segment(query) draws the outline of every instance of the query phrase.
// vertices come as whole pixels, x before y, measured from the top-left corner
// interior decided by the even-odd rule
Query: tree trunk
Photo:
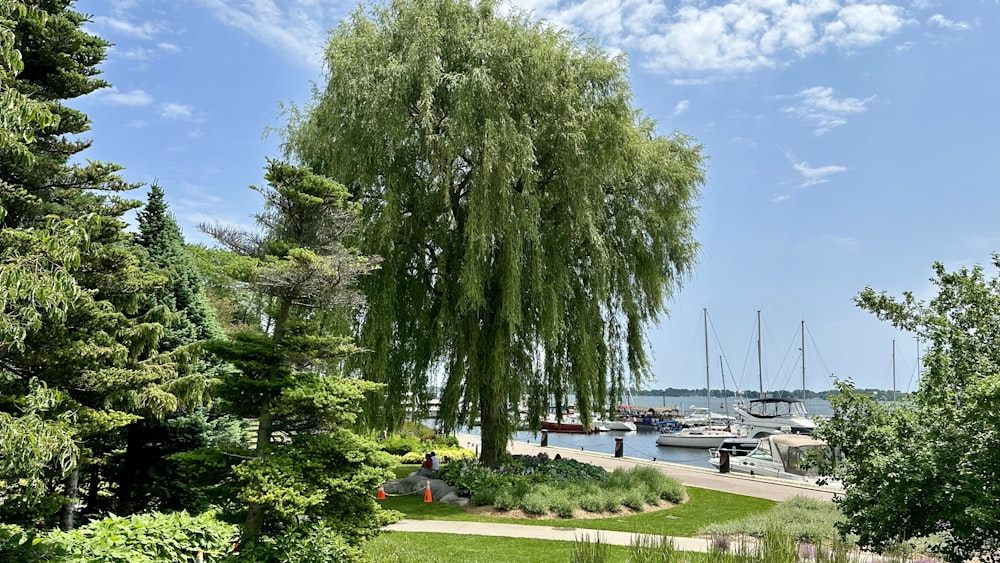
[[[267,455],[267,451],[270,447],[273,422],[273,414],[271,413],[269,405],[263,405],[261,409],[256,439],[256,457],[263,457]],[[253,503],[248,506],[247,517],[244,526],[244,537],[254,538],[260,535],[263,525],[265,514],[265,510],[263,505],[257,503]]]
[[[144,433],[145,421],[140,421],[130,424],[126,429],[127,435],[125,451],[118,484],[116,510],[118,515],[130,515],[137,509],[136,496],[138,482],[145,479],[140,479],[141,470],[148,470],[148,463],[141,462],[147,457],[144,452],[140,451],[144,445],[145,431]]]
[[[74,529],[74,517],[78,500],[79,468],[74,468],[66,477],[65,485],[67,500],[63,505],[60,521],[60,528],[64,531],[68,531]]]
[[[270,403],[265,403],[261,408],[258,420],[258,428],[256,438],[256,457],[261,458],[267,455],[271,445],[273,421],[273,414],[270,409]],[[265,516],[265,507],[257,503],[251,503],[248,507],[247,516],[244,526],[244,537],[257,538],[261,533]],[[287,299],[282,299],[275,320],[272,336],[272,342],[276,345],[281,343],[291,311],[291,301]]]
[[[487,467],[495,468],[500,466],[508,459],[507,444],[511,434],[510,422],[505,399],[505,394],[490,390],[489,385],[484,382],[480,392],[481,462]]]

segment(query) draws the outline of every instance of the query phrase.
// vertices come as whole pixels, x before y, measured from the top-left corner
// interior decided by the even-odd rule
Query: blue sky
[[[932,297],[931,264],[938,260],[950,268],[989,263],[991,253],[1000,250],[1000,198],[995,171],[1000,150],[1000,4],[995,0],[525,0],[512,4],[629,56],[636,105],[657,120],[663,134],[676,130],[695,136],[709,159],[696,238],[703,244],[698,266],[674,300],[671,317],[649,332],[657,377],[650,387],[702,387],[705,381],[702,309],[709,311],[712,388],[722,387],[718,356],[725,357],[726,388],[757,389],[756,312],[761,311],[764,388],[801,387],[800,322],[805,320],[807,388],[830,389],[833,375],[863,387],[892,388],[894,343],[896,388],[915,390],[919,343],[855,307],[851,298],[867,286],[897,295],[908,289],[925,299]],[[246,186],[261,183],[265,157],[278,155],[279,137],[265,131],[283,126],[281,103],[307,103],[313,82],[322,82],[321,52],[326,35],[357,3],[314,0],[185,0],[176,2],[79,0],[74,9],[94,16],[88,29],[114,43],[102,74],[113,86],[73,103],[92,117],[94,146],[84,157],[120,163],[128,181],[160,183],[189,242],[209,242],[194,226],[204,221],[249,225],[261,202]]]

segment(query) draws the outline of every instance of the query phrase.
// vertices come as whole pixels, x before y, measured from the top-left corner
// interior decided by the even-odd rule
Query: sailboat
[[[734,408],[740,420],[748,429],[748,437],[760,437],[775,433],[810,434],[816,427],[816,422],[809,417],[805,407],[805,337],[804,320],[802,324],[802,341],[801,346],[802,356],[803,398],[766,397],[763,387],[761,360],[760,321],[760,312],[757,311],[757,334],[758,365],[760,388],[760,398],[740,402]]]
[[[727,439],[734,438],[738,435],[729,430],[719,429],[710,425],[698,426],[691,426],[678,429],[676,425],[663,427],[659,436],[656,441],[657,446],[676,447],[705,448],[717,448]],[[708,320],[707,309],[703,309],[705,341],[705,358],[707,405],[711,406],[710,375],[708,341]]]

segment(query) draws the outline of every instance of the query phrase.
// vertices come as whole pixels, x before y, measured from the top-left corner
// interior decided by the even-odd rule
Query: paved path
[[[655,467],[666,474],[677,479],[685,485],[780,501],[795,496],[804,496],[827,500],[831,500],[836,492],[808,485],[736,474],[721,474],[714,470],[672,463],[625,457],[617,458],[611,455],[559,447],[542,447],[538,444],[511,441],[507,449],[514,454],[536,455],[541,452],[554,456],[557,452],[563,457],[600,466],[610,470],[621,467],[648,466]],[[623,532],[513,524],[424,520],[404,520],[388,526],[391,531],[447,533],[573,541],[587,537],[594,541],[599,537],[602,542],[618,545],[632,545],[637,538],[659,542],[662,536],[646,536]],[[667,537],[679,550],[705,552],[710,548],[710,542],[704,539],[677,537]],[[480,437],[472,435],[458,435],[459,445],[478,451]]]
[[[388,530],[408,532],[425,532],[524,538],[563,541],[589,540],[616,545],[631,545],[638,539],[642,539],[655,545],[664,540],[672,541],[675,547],[681,551],[708,552],[710,545],[710,540],[696,538],[674,537],[666,537],[658,535],[636,534],[626,532],[515,524],[429,520],[409,520],[405,519],[388,526]]]

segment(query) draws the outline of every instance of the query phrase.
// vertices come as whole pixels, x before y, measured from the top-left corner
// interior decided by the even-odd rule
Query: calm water
[[[677,463],[701,467],[711,468],[707,449],[662,447],[655,444],[659,433],[654,430],[639,430],[632,432],[603,432],[590,435],[548,432],[548,446],[590,451],[613,455],[616,438],[622,438],[624,456],[628,457]],[[643,407],[675,407],[685,413],[693,406],[706,407],[706,399],[693,397],[663,397],[641,396],[632,398],[632,405]],[[811,415],[829,416],[834,413],[828,402],[821,399],[809,399],[805,402],[807,412]],[[711,406],[712,412],[734,414],[731,406],[735,403],[731,397],[726,401],[716,398]],[[524,430],[513,435],[513,440],[523,443],[539,444],[541,436]],[[464,433],[479,434],[479,427],[465,430]]]

